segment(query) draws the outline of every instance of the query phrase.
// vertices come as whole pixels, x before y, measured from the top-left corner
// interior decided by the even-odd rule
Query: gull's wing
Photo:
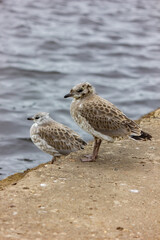
[[[82,103],[84,104],[78,108],[78,114],[81,116],[87,121],[93,129],[105,135],[107,135],[111,137],[116,137],[129,135],[133,134],[134,135],[139,135],[141,134],[141,130],[139,126],[133,121],[125,116],[117,107],[108,101],[96,95],[94,100],[87,101]]]
[[[42,126],[39,128],[38,133],[41,138],[42,139],[46,141],[48,145],[52,147],[62,154],[68,154],[73,151],[77,151],[78,150],[83,149],[86,144],[86,142],[82,140],[78,134],[77,134],[72,130],[65,126],[62,127],[60,123],[58,127],[57,127],[54,125],[44,126],[44,127]]]

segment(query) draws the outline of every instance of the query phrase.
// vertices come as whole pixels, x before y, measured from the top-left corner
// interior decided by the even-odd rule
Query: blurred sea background
[[[29,139],[29,131],[31,124],[26,118],[40,111],[47,111],[57,121],[67,125],[79,133],[87,141],[92,138],[77,126],[71,118],[69,110],[71,99],[64,99],[63,96],[68,93],[71,87],[78,83],[87,81],[94,85],[98,94],[112,102],[122,110],[129,118],[136,119],[160,106],[160,0],[154,0],[150,1],[144,0],[83,0],[79,1],[73,0],[41,0],[37,1],[25,0],[0,0],[0,7],[0,178],[2,179],[11,174],[22,171],[48,161],[53,157],[40,151]]]

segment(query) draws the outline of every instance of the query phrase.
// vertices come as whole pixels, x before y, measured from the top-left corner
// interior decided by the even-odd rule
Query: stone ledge
[[[142,240],[156,240],[160,239],[160,192],[159,184],[160,180],[160,141],[159,137],[160,121],[159,117],[160,108],[140,119],[140,123],[144,130],[149,132],[153,137],[152,141],[134,141],[126,139],[111,143],[103,142],[100,150],[99,157],[96,162],[88,163],[79,162],[82,155],[92,151],[92,142],[87,146],[84,151],[80,151],[61,158],[54,164],[47,163],[42,164],[35,168],[24,172],[15,174],[1,181],[0,202],[0,239],[24,239],[51,240],[55,239],[60,240],[88,240],[92,239],[99,240],[131,240],[135,239]]]

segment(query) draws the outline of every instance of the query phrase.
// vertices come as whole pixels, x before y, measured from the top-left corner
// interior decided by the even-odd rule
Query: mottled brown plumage
[[[99,149],[100,143],[101,145],[101,140],[113,141],[117,137],[124,137],[129,136],[134,138],[138,140],[141,139],[133,136],[144,136],[140,138],[151,138],[150,134],[141,134],[144,133],[141,129],[134,121],[130,119],[113,104],[97,95],[93,86],[87,82],[79,84],[71,89],[70,93],[64,97],[74,97],[71,106],[71,114],[73,118],[77,123],[83,129],[95,137],[95,143],[93,154],[89,160],[89,161],[93,161],[97,158],[98,154],[98,150],[94,150]]]
[[[90,125],[93,129],[105,135],[107,135],[111,137],[116,137],[129,135],[134,134],[140,135],[141,130],[139,126],[133,121],[128,118],[117,108],[111,103],[106,100],[103,99],[97,95],[89,95],[88,99],[87,97],[82,99],[80,104],[76,100],[71,106],[71,113],[74,118],[76,117],[78,118],[80,114]]]
[[[50,118],[48,113],[42,112],[41,113],[37,113],[33,118],[28,118],[28,120],[34,120],[35,123],[32,126],[30,130],[30,135],[32,140],[35,145],[43,151],[53,156],[52,163],[53,161],[55,156],[66,155],[70,153],[78,150],[83,149],[86,144],[77,133],[72,130],[66,126],[53,120],[54,119]]]

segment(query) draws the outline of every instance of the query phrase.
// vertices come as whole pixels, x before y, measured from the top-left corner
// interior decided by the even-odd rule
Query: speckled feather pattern
[[[83,149],[86,144],[81,138],[78,134],[69,128],[53,120],[49,120],[48,122],[39,125],[36,123],[33,124],[30,131],[31,138],[35,145],[43,151],[49,154],[54,156],[58,156],[62,154],[65,155],[78,150]]]
[[[99,138],[111,141],[116,137],[123,137],[131,135],[140,135],[141,131],[140,127],[133,121],[131,119],[127,118],[125,114],[124,114],[114,105],[108,101],[102,98],[96,94],[89,94],[82,98],[78,99],[74,99],[71,104],[71,114],[73,118],[82,129],[83,129],[94,136],[96,136]]]

